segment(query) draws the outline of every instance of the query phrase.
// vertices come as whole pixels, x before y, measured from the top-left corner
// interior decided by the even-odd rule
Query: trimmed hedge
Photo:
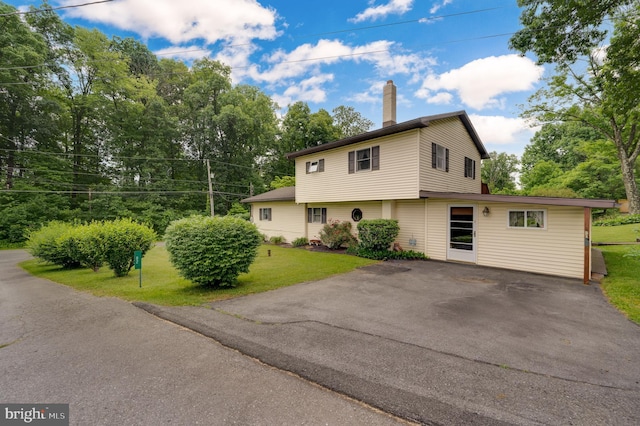
[[[48,262],[67,268],[73,268],[85,266],[97,271],[106,261],[117,276],[126,276],[133,265],[133,252],[140,249],[145,254],[151,247],[156,238],[155,232],[147,226],[136,223],[129,219],[121,219],[116,221],[94,222],[90,224],[70,224],[59,222],[51,222],[37,231],[30,233],[27,246],[32,255]]]
[[[222,287],[234,287],[238,274],[248,272],[250,266],[256,258],[258,250],[263,238],[255,225],[242,219],[230,217],[215,217],[193,216],[170,223],[165,234],[166,247],[171,261],[182,276],[198,284]]]
[[[359,244],[359,249],[365,251],[370,251],[375,252],[388,250],[398,235],[400,230],[397,219],[374,219],[372,220],[362,220],[357,224]]]
[[[26,246],[28,251],[34,256],[47,262],[55,264],[67,269],[77,268],[82,265],[74,252],[69,250],[71,244],[69,241],[71,232],[77,225],[56,221],[52,221],[38,230],[30,232]]]
[[[617,226],[621,225],[630,224],[640,223],[640,214],[636,215],[621,215],[610,218],[602,219],[593,222],[593,226]]]
[[[424,253],[410,250],[406,251],[400,251],[382,250],[376,251],[363,249],[358,246],[354,247],[350,247],[347,251],[348,254],[357,255],[355,256],[376,260],[428,260],[428,257]]]

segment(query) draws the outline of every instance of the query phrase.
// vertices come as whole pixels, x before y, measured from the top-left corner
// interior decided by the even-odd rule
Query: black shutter
[[[310,172],[310,168],[311,162],[306,162],[306,173],[309,174]]]
[[[322,208],[321,211],[322,218],[321,221],[323,224],[327,223],[327,210],[326,208]]]
[[[449,149],[446,149],[445,155],[445,159],[446,163],[445,170],[447,172],[449,172]]]
[[[348,173],[351,174],[355,173],[355,151],[350,151],[348,154]]]
[[[371,149],[372,164],[371,169],[374,170],[379,170],[380,164],[379,166],[380,154],[380,150],[379,146],[373,146]]]
[[[432,143],[432,168],[437,168],[437,145],[434,143]]]
[[[472,177],[470,176],[471,170],[471,165],[470,161],[472,161],[467,157],[465,157],[464,162],[464,176],[467,177]]]
[[[324,159],[320,159],[318,163],[318,172],[324,172]]]
[[[313,219],[313,212],[312,208],[308,208],[307,211],[308,209],[308,223],[312,223]]]
[[[473,179],[476,179],[476,161],[474,160],[472,160],[473,168]]]

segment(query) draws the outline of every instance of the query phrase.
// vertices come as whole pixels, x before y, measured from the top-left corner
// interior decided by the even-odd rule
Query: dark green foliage
[[[611,218],[607,218],[599,220],[593,222],[593,226],[616,226],[620,225],[640,223],[640,215],[621,215]]]
[[[130,219],[121,219],[110,222],[105,222],[102,227],[105,249],[104,255],[105,261],[118,277],[127,275],[133,266],[133,259],[134,251],[138,250],[142,251],[143,255],[151,248],[157,237],[154,231],[147,226],[136,223]]]
[[[325,224],[319,234],[320,239],[324,245],[331,249],[338,249],[345,245],[348,246],[355,244],[357,240],[352,233],[352,223],[347,221],[343,222],[335,220],[337,221],[329,221],[329,223]]]
[[[27,249],[33,256],[54,264],[67,268],[75,268],[80,266],[80,262],[75,255],[70,255],[71,241],[70,243],[71,235],[74,225],[57,221],[53,221],[36,231],[32,231],[29,236],[27,243]]]
[[[167,229],[165,235],[166,247],[172,263],[179,271],[182,276],[198,284],[225,287],[234,287],[238,274],[249,272],[249,267],[255,259],[263,237],[252,223],[234,217],[215,217],[193,216],[173,222]]]
[[[347,253],[361,257],[376,260],[427,260],[428,258],[424,253],[410,250],[409,251],[373,250],[367,250],[357,246],[348,248]]]
[[[300,247],[305,246],[309,244],[309,240],[305,237],[301,237],[294,239],[292,242],[293,247]]]
[[[387,251],[399,233],[400,228],[397,220],[389,219],[374,219],[372,220],[361,220],[357,226],[358,230],[359,248],[366,251]]]
[[[239,203],[240,202],[234,202],[231,207],[227,213],[227,215],[245,220],[249,220],[250,218],[250,213],[245,206]]]

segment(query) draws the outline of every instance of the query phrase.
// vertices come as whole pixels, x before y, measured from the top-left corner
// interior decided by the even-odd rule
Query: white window
[[[352,174],[353,173],[363,171],[372,171],[379,170],[380,166],[380,147],[378,146],[371,147],[355,151],[350,151],[348,154],[348,173]]]
[[[449,170],[449,149],[446,148],[436,143],[432,143],[432,168],[439,170],[442,170],[448,172]]]
[[[324,159],[321,159],[316,161],[310,162],[306,162],[306,172],[307,174],[311,173],[315,173],[324,172]]]
[[[509,222],[508,226],[512,228],[523,228],[546,229],[546,210],[509,210]]]
[[[371,161],[371,148],[356,151],[356,171],[368,170],[370,169]]]
[[[325,208],[308,208],[308,223],[327,223],[327,209]]]
[[[271,221],[272,215],[272,213],[271,208],[260,208],[259,211],[259,217],[261,221]]]
[[[475,179],[476,175],[476,164],[475,160],[465,157],[465,177]]]

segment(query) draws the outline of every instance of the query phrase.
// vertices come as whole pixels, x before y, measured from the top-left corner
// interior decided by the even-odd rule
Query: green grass
[[[636,238],[640,238],[640,234],[635,233],[634,230],[636,229],[640,230],[640,224],[626,224],[628,225],[612,226],[592,226],[592,241],[597,242],[634,242]]]
[[[128,277],[116,278],[111,270],[105,267],[96,273],[88,269],[66,270],[35,260],[29,260],[19,265],[32,274],[83,291],[87,291],[97,296],[116,297],[131,301],[140,301],[169,306],[184,305],[198,305],[208,302],[261,292],[308,281],[319,280],[333,275],[351,271],[359,267],[377,262],[357,257],[339,254],[311,252],[303,249],[284,248],[276,246],[261,246],[256,260],[252,265],[249,273],[240,275],[235,288],[215,289],[196,285],[178,275],[168,259],[168,255],[164,247],[157,246],[150,250],[145,256],[142,262],[142,288],[139,288],[139,275],[137,270],[132,270]]]
[[[603,251],[609,275],[602,280],[602,287],[604,292],[612,304],[627,315],[629,319],[640,324],[640,258],[634,257],[623,257],[632,250],[640,250],[640,246],[622,245],[624,246],[603,246],[597,247]]]

